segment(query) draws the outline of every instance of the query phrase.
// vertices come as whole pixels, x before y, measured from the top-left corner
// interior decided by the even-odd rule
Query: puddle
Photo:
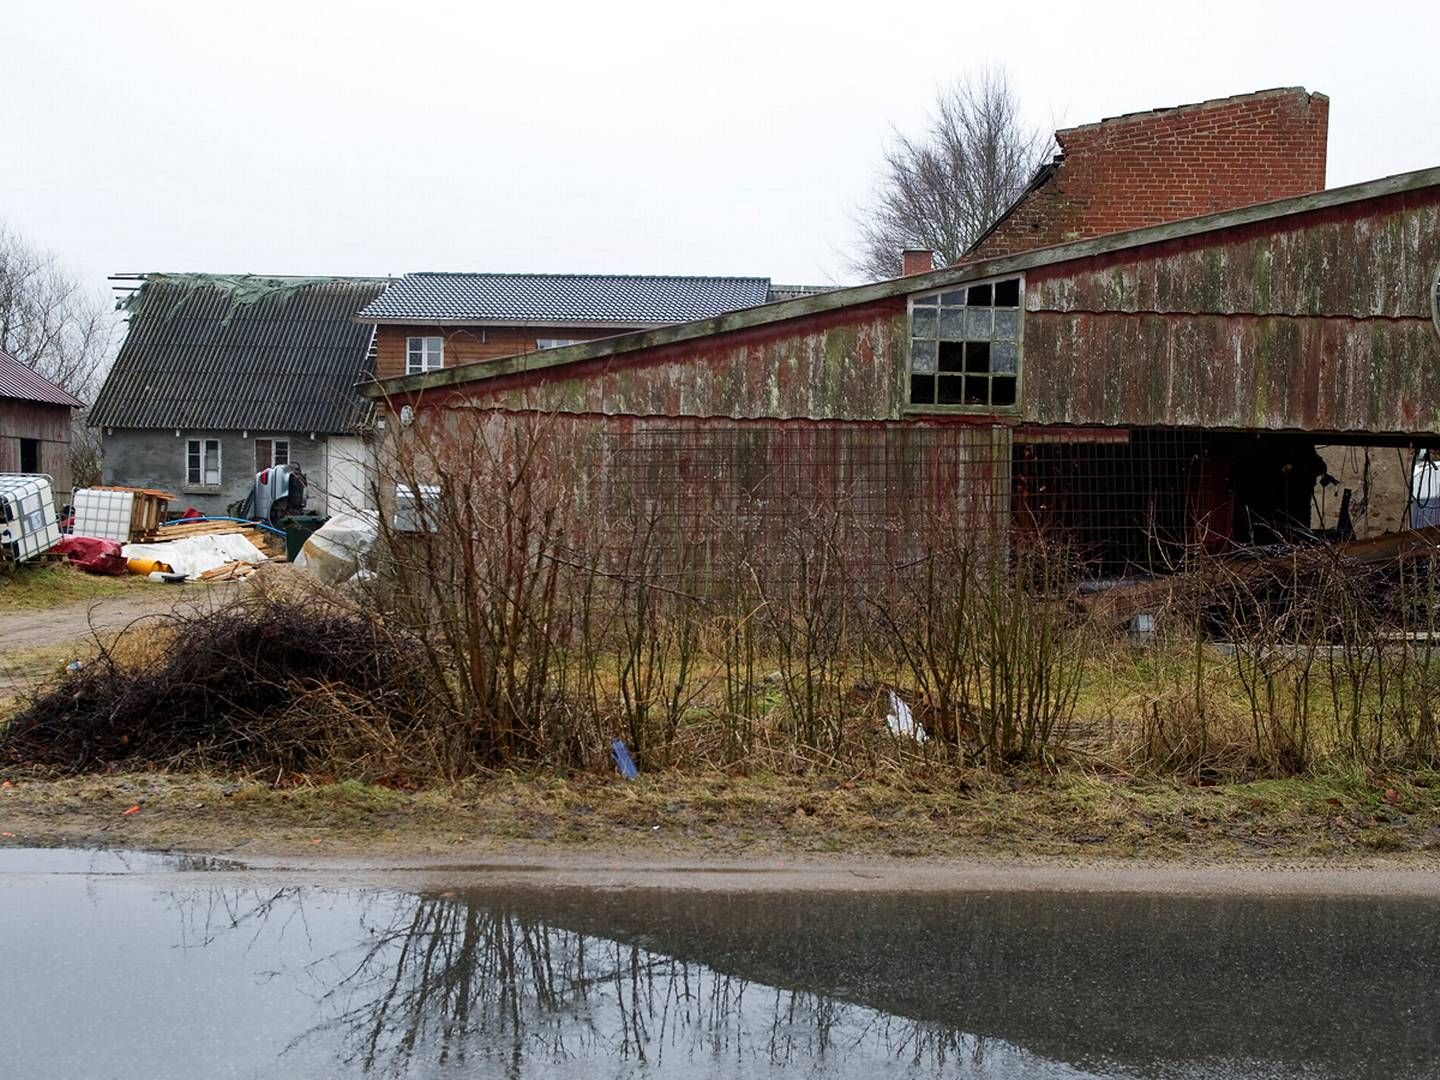
[[[906,1076],[1061,1080],[1134,1078],[1308,1080],[1433,1077],[1440,1036],[1440,934],[1431,903],[1413,900],[1194,898],[1067,894],[779,894],[462,888],[419,893],[276,883],[265,887],[163,877],[169,856],[11,851],[0,858],[0,1013],[6,1025],[5,1075],[21,1077],[367,1076],[652,1077]],[[155,876],[127,881],[139,859]]]

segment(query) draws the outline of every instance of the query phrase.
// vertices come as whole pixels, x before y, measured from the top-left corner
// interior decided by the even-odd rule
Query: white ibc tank
[[[61,538],[55,510],[52,483],[49,476],[35,474],[0,474],[0,558],[19,562],[34,558],[53,547]]]

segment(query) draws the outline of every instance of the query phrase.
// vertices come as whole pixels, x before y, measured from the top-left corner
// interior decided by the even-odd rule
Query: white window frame
[[[536,342],[536,346],[537,350],[544,350],[564,347],[581,343],[582,339],[550,338],[539,338]]]
[[[412,375],[441,369],[444,365],[444,337],[438,336],[409,336],[406,340],[406,375]]]
[[[221,487],[223,482],[223,448],[220,438],[202,436],[195,438],[186,438],[183,450],[182,467],[185,480],[185,487],[189,489],[215,489]],[[215,451],[215,480],[211,482],[207,481],[206,459],[208,446],[213,444]],[[198,478],[192,480],[190,455],[192,447],[198,447]]]

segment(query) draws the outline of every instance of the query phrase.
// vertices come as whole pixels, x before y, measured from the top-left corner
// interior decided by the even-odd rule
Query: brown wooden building
[[[72,429],[72,410],[84,407],[84,403],[9,354],[0,350],[0,472],[43,473],[52,477],[56,493],[70,492],[70,448]]]
[[[359,320],[375,324],[375,374],[378,380],[424,373],[699,319],[824,290],[818,287],[773,285],[768,278],[571,274],[473,273],[412,273],[393,283],[361,311]]]

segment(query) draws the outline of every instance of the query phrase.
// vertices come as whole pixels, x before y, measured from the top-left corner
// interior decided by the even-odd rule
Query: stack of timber
[[[241,534],[274,561],[284,559],[284,547],[282,539],[252,523],[220,521],[188,521],[182,519],[159,526],[153,538],[156,543],[203,535],[214,535]]]

